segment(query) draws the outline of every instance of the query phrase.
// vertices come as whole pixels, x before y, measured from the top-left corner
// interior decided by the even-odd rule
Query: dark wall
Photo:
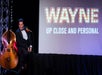
[[[13,23],[13,27],[12,28],[14,32],[15,32],[18,27],[17,23],[18,24],[17,22],[19,18],[23,18],[24,20],[25,26],[26,26],[31,29],[33,33],[34,47],[34,52],[37,53],[38,51],[38,33],[39,19],[39,0],[13,0],[13,21],[14,19]]]

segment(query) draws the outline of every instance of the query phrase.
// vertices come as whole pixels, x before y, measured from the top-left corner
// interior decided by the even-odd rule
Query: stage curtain
[[[102,75],[102,57],[100,56],[84,55],[69,55],[53,54],[37,54],[31,53],[30,55],[29,53],[29,58],[28,62],[29,66],[28,70],[29,74],[34,75]]]

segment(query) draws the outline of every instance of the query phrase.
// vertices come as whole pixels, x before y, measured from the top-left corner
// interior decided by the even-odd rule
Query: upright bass
[[[6,30],[2,36],[2,41],[3,49],[0,53],[0,65],[5,69],[12,69],[16,67],[18,63],[18,57],[17,52],[16,41],[16,37],[15,33],[11,30],[7,30],[7,32]]]

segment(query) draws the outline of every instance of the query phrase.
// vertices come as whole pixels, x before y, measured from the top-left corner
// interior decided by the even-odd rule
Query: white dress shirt
[[[25,30],[22,30],[21,32],[23,36],[23,39],[27,40],[28,38],[27,34]],[[32,45],[29,46],[32,47]]]
[[[25,30],[22,30],[21,32],[23,36],[23,39],[27,40],[28,38],[27,34]]]

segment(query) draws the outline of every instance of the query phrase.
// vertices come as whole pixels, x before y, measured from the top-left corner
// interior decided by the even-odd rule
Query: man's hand
[[[32,52],[32,47],[28,47],[28,52]]]

